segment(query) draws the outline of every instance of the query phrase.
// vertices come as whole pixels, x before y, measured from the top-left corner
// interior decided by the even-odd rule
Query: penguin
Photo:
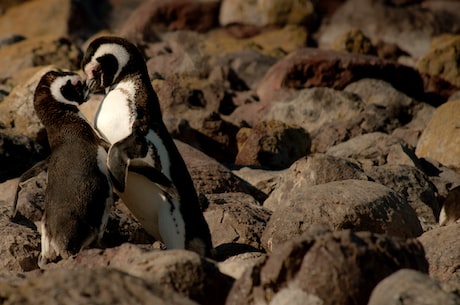
[[[107,154],[106,150],[107,146],[99,137],[90,124],[79,110],[78,106],[83,103],[85,83],[77,73],[50,70],[42,76],[36,88],[34,95],[34,108],[38,117],[45,127],[51,152],[45,163],[47,167],[47,185],[44,198],[44,213],[42,217],[40,226],[41,240],[41,252],[38,259],[38,264],[41,269],[50,261],[55,261],[74,255],[94,242],[99,242],[103,235],[113,201],[113,191],[106,163]]]
[[[90,92],[105,90],[105,95],[97,111],[94,125],[99,134],[111,144],[108,154],[107,164],[115,191],[147,232],[165,245],[167,249],[187,249],[208,257],[212,257],[212,243],[208,225],[201,210],[198,197],[192,180],[185,163],[163,121],[158,98],[151,84],[143,55],[136,46],[124,38],[112,36],[105,36],[93,40],[89,45],[82,61],[82,69],[87,76],[87,85]]]

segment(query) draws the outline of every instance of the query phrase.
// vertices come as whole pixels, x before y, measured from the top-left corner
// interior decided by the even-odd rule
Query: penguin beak
[[[91,93],[89,88],[86,83],[85,81],[85,84],[84,84],[82,93],[83,97],[83,101],[85,102],[89,99],[90,93]]]
[[[88,78],[86,81],[86,91],[87,91],[86,95],[89,96],[89,94],[96,92],[99,88],[100,90],[100,81],[98,78],[94,78],[90,79]]]

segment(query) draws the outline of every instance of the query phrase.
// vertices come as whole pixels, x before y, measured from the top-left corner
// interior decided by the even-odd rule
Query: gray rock
[[[292,196],[297,193],[303,193],[305,189],[311,186],[336,181],[351,179],[369,180],[362,168],[356,163],[352,161],[324,154],[313,154],[298,160],[285,172],[274,190],[264,203],[264,207],[274,211],[277,209],[279,204],[285,206]]]
[[[200,256],[193,252],[185,250],[161,250],[143,246],[126,243],[118,247],[101,250],[95,249],[85,250],[73,258],[61,261],[57,264],[52,264],[47,268],[54,269],[61,269],[88,266],[92,268],[99,268],[107,266],[138,278],[155,287],[161,288],[162,291],[176,293],[202,304],[223,304],[226,296],[234,279],[222,273],[215,263]]]
[[[269,253],[293,237],[300,235],[316,224],[325,224],[333,230],[351,229],[357,231],[368,231],[406,238],[420,236],[423,231],[414,210],[403,198],[389,188],[377,183],[361,180],[343,180],[307,187],[292,194],[289,199],[278,203],[278,208],[273,212],[262,237],[263,245]]]
[[[262,202],[266,199],[266,195],[245,181],[235,175],[226,167],[203,153],[180,141],[176,141],[176,144],[185,162],[192,177],[196,190],[198,194],[214,194],[232,192],[240,192],[248,194],[254,197],[257,201]]]
[[[242,143],[235,160],[235,165],[248,166],[258,166],[266,168],[279,169],[283,169],[289,167],[293,162],[309,153],[311,143],[309,134],[302,128],[296,125],[286,124],[280,121],[274,120],[267,120],[256,124],[249,132],[246,139]]]
[[[0,266],[2,271],[11,271],[20,272],[33,270],[38,268],[37,263],[37,259],[40,252],[40,237],[34,224],[29,221],[25,220],[14,222],[10,220],[11,208],[9,204],[3,201],[0,201],[0,226],[1,236],[3,236],[2,241],[0,244]]]
[[[176,293],[168,291],[163,291],[160,287],[141,279],[120,271],[108,268],[95,267],[89,268],[83,266],[69,269],[64,268],[48,270],[40,275],[25,279],[17,284],[11,284],[6,281],[0,281],[0,289],[4,304],[27,304],[48,305],[67,304],[71,305],[84,304],[128,304],[191,305],[196,303]]]
[[[234,284],[227,298],[226,305],[245,304],[268,304],[284,297],[276,295],[286,289],[290,289],[299,293],[299,289],[306,294],[317,296],[325,305],[340,304],[348,305],[355,304],[366,304],[373,289],[381,280],[399,269],[406,268],[427,272],[428,264],[424,256],[423,248],[420,243],[413,239],[402,239],[366,232],[354,233],[348,230],[330,233],[322,228],[316,228],[299,237],[292,238],[283,245],[279,246],[269,255],[267,259],[256,264],[252,269],[248,269]]]
[[[385,1],[351,0],[338,8],[327,24],[325,23],[319,32],[319,45],[322,47],[330,46],[339,36],[353,28],[359,28],[370,38],[376,41],[380,39],[387,42],[396,44],[415,58],[425,54],[428,50],[431,38],[444,32],[455,32],[455,27],[457,23],[458,17],[453,15],[448,12],[427,10],[418,5],[397,7],[387,4]]]
[[[314,88],[298,90],[291,97],[274,103],[266,116],[267,119],[279,120],[288,124],[294,124],[302,127],[307,131],[311,133],[319,129],[327,123],[336,122],[355,122],[359,115],[364,109],[365,105],[361,98],[355,94],[324,87],[319,88]]]
[[[438,282],[432,279],[427,275],[418,271],[406,269],[402,269],[389,276],[383,280],[376,286],[371,295],[368,305],[400,305],[402,301],[404,305],[439,305],[437,304],[453,305],[460,304],[460,297],[454,294],[443,291]]]
[[[460,240],[458,237],[460,233],[460,223],[450,225],[436,228],[424,233],[423,235],[418,238],[425,250],[427,259],[429,263],[429,273],[431,277],[441,282],[441,284],[446,291],[454,292],[460,295],[460,270],[459,266],[460,260]]]
[[[254,198],[244,193],[225,193],[221,194],[210,194],[206,195],[209,205],[204,214],[210,228],[213,244],[216,247],[225,244],[241,244],[250,246],[256,249],[262,250],[261,238],[267,223],[271,216],[271,212],[258,204]]]
[[[258,252],[247,252],[232,256],[223,261],[218,263],[219,270],[223,273],[228,275],[236,279],[240,278],[246,270],[252,267],[257,263],[265,259],[266,254]]]
[[[320,298],[312,294],[309,294],[298,288],[287,287],[280,290],[273,298],[268,305],[322,305],[325,303]]]
[[[370,166],[388,164],[386,163],[397,164],[404,164],[414,166],[418,166],[418,159],[406,144],[401,140],[381,132],[374,132],[367,134],[357,136],[345,142],[336,145],[329,148],[326,153],[337,157],[354,159],[361,162],[364,169]]]
[[[246,181],[267,195],[270,195],[271,193],[276,187],[281,180],[283,175],[288,170],[269,170],[248,167],[244,167],[231,171],[236,175]]]
[[[437,219],[440,212],[440,205],[437,199],[437,189],[423,172],[413,166],[388,164],[374,167],[367,169],[365,173],[375,181],[392,189],[406,200],[416,212],[424,231],[426,231],[437,225]]]

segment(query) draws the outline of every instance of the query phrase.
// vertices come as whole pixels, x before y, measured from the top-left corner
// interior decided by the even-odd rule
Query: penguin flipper
[[[157,168],[153,167],[145,162],[141,160],[130,160],[129,167],[129,171],[137,173],[144,176],[154,183],[164,192],[174,199],[178,199],[179,197],[178,191],[170,179],[159,170]]]
[[[146,159],[151,159],[152,163],[155,164],[155,154],[149,154],[149,150],[147,142],[143,136],[133,132],[131,135],[111,146],[108,153],[108,168],[115,188],[121,192],[125,190],[128,171],[134,172],[144,176],[157,185],[161,189],[170,196],[174,198],[178,198],[178,194],[177,190],[170,179],[164,175],[161,171],[153,165],[147,162]]]
[[[49,158],[48,156],[47,158],[38,162],[20,176],[13,201],[13,204],[11,216],[12,219],[15,219],[17,215],[17,203],[19,198],[19,194],[22,188],[22,183],[38,175],[40,172],[48,170]]]

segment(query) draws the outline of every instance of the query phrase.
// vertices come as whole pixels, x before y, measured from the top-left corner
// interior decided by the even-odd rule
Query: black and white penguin
[[[163,122],[158,98],[151,84],[143,56],[136,46],[122,38],[109,36],[98,38],[91,42],[82,61],[82,68],[88,77],[87,84],[91,91],[105,89],[106,94],[100,105],[95,118],[95,129],[112,145],[109,150],[107,163],[115,190],[146,231],[158,240],[162,241],[168,249],[188,249],[205,256],[210,256],[212,247],[210,231],[199,205],[199,200],[190,175],[184,161]]]
[[[34,107],[38,117],[46,128],[51,153],[47,161],[48,178],[45,193],[45,209],[41,223],[41,252],[38,263],[41,268],[50,261],[68,257],[75,254],[95,241],[99,241],[104,233],[113,199],[112,187],[106,164],[107,155],[104,144],[92,127],[79,110],[78,106],[84,101],[84,84],[79,75],[70,72],[50,71],[43,75],[38,84],[34,96]]]

